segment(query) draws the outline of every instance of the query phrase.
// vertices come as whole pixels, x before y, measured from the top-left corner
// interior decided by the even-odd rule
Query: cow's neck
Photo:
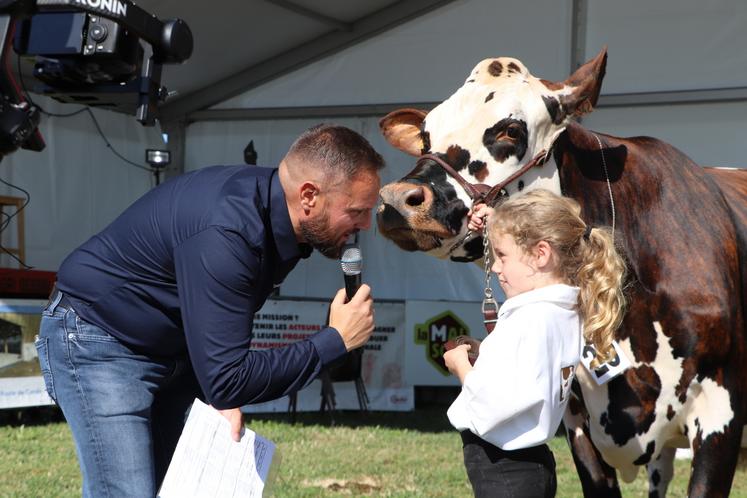
[[[664,222],[651,224],[664,211],[661,206],[658,192],[660,188],[662,171],[631,159],[629,155],[633,141],[592,132],[573,122],[566,129],[556,142],[555,157],[558,167],[561,188],[564,195],[574,198],[581,205],[581,215],[585,222],[597,227],[613,225],[612,213],[614,204],[615,220],[614,236],[625,249],[630,266],[631,278],[642,283],[644,289],[652,289],[655,285],[655,279],[644,263],[656,259],[654,246],[644,240],[656,232],[655,226],[667,226]]]
[[[612,226],[612,203],[609,185],[614,185],[621,180],[628,148],[618,143],[613,143],[612,137],[592,132],[575,123],[571,123],[556,141],[554,149],[554,158],[558,168],[560,189],[564,195],[574,198],[581,204],[583,218],[588,222],[598,226]],[[616,215],[618,210],[620,206],[616,206]]]

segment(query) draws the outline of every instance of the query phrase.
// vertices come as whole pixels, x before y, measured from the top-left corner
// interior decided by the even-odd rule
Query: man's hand
[[[482,230],[487,217],[494,211],[484,203],[480,203],[473,206],[469,211],[467,215],[468,217],[468,229],[473,232],[477,232]]]
[[[373,301],[370,294],[371,290],[368,285],[362,284],[349,303],[345,303],[346,293],[344,288],[339,290],[330,306],[329,326],[335,328],[340,334],[348,351],[358,348],[367,342],[371,335],[374,327],[373,306]]]
[[[445,364],[452,374],[459,378],[460,383],[464,384],[464,379],[467,373],[472,370],[472,365],[470,364],[468,355],[471,347],[467,344],[463,344],[445,352],[443,356]]]
[[[243,415],[239,408],[233,408],[235,409],[218,410],[220,414],[226,418],[229,422],[231,426],[231,436],[234,441],[239,442],[241,438],[241,435],[243,427]]]

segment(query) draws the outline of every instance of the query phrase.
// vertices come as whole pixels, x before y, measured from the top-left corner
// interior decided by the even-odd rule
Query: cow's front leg
[[[704,437],[700,436],[703,429],[698,427],[698,418],[688,423],[688,432],[693,450],[693,458],[691,466],[691,475],[688,487],[688,498],[717,498],[729,496],[740,449],[743,426],[738,417],[734,417],[724,431],[713,432]]]
[[[672,479],[674,474],[674,461],[676,450],[674,447],[665,447],[655,460],[646,465],[649,483],[649,498],[665,498],[668,486]]]
[[[615,470],[605,462],[591,440],[588,422],[588,415],[581,401],[574,394],[569,400],[568,406],[564,414],[563,421],[566,431],[567,439],[581,483],[584,497],[589,498],[616,498],[621,496]]]

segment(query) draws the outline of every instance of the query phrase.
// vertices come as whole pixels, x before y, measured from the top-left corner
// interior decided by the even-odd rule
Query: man
[[[37,348],[48,391],[61,407],[73,433],[84,482],[84,497],[155,496],[183,427],[185,412],[196,395],[205,399],[230,420],[235,439],[242,425],[240,405],[275,399],[304,387],[326,366],[367,341],[373,329],[373,301],[365,284],[347,304],[343,288],[337,293],[330,307],[329,326],[308,339],[278,349],[250,351],[253,315],[294,266],[314,248],[331,258],[339,258],[342,246],[351,234],[370,227],[372,209],[377,204],[382,158],[363,137],[344,127],[324,125],[309,129],[295,141],[277,170],[244,166],[212,167],[185,174],[148,192],[108,227],[75,250],[60,266],[57,285],[43,316]]]

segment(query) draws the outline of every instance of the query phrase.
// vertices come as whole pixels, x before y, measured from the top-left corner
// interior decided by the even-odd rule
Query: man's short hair
[[[382,157],[363,136],[352,130],[343,126],[328,124],[319,124],[302,133],[294,142],[285,157],[294,162],[322,169],[325,177],[333,182],[340,178],[352,178],[364,169],[373,172],[380,170],[385,165]]]

